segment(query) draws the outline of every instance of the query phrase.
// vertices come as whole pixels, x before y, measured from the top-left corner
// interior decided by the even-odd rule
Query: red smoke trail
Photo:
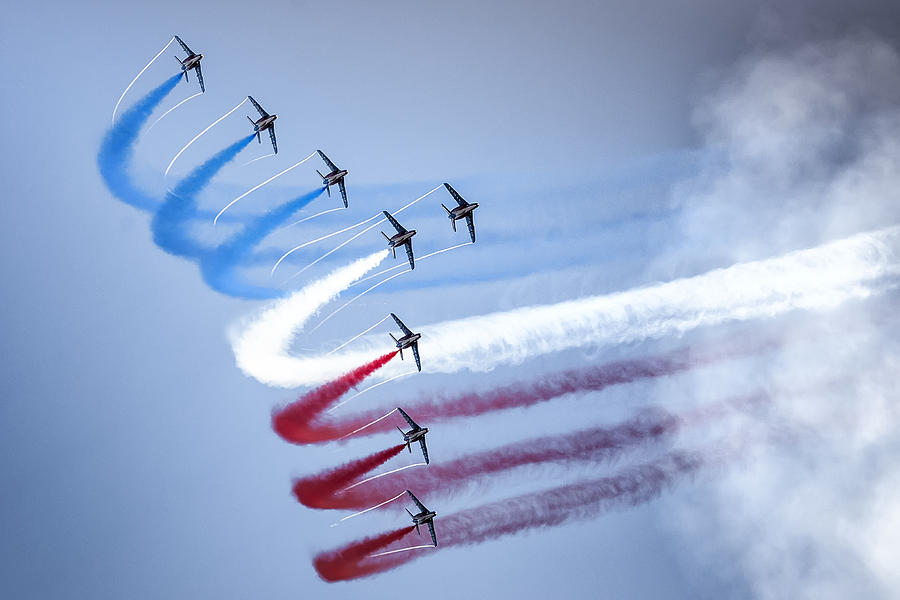
[[[681,453],[667,454],[659,460],[627,469],[615,476],[563,486],[545,491],[523,495],[435,519],[435,527],[440,548],[469,545],[531,529],[556,526],[573,520],[589,518],[618,506],[636,506],[656,497],[683,477],[697,470],[704,463],[697,454]],[[389,534],[349,544],[338,550],[319,554],[313,561],[321,576],[328,581],[354,579],[394,568],[421,556],[421,552],[414,551],[373,558],[367,557],[390,544],[393,540],[384,542],[373,549],[373,540],[383,541]],[[321,564],[327,565],[328,569],[323,572]]]
[[[331,499],[359,477],[384,463],[404,450],[405,444],[394,446],[319,474],[296,480],[293,487],[294,494],[301,503],[312,508],[333,508]]]
[[[315,557],[313,564],[320,577],[330,582],[353,579],[366,576],[375,572],[378,568],[377,564],[362,565],[366,556],[376,552],[399,540],[412,531],[414,527],[410,526],[367,538],[361,541],[352,543],[344,547],[328,552],[321,553]]]
[[[778,347],[778,342],[773,340],[749,342],[742,338],[716,342],[692,348],[684,348],[653,358],[621,360],[590,368],[566,371],[547,376],[538,381],[517,383],[482,392],[471,392],[460,395],[439,395],[402,404],[403,408],[420,423],[430,424],[455,418],[473,416],[495,411],[518,407],[526,407],[572,393],[602,390],[610,386],[629,383],[637,380],[671,375],[697,367]],[[282,418],[277,413],[274,419],[276,429],[286,440],[299,444],[305,444],[336,440],[384,415],[384,409],[375,409],[358,415],[335,419],[320,418],[321,410],[313,415],[307,411],[302,426],[278,429],[278,421]],[[385,419],[364,429],[360,434],[370,434],[392,430],[396,424],[394,419]]]
[[[299,444],[303,444],[334,439],[342,435],[326,427],[311,427],[311,423],[315,422],[321,413],[348,391],[362,382],[367,377],[386,364],[396,355],[398,351],[393,351],[357,368],[335,380],[312,390],[286,407],[273,411],[272,420],[273,429],[285,440]]]
[[[343,491],[352,480],[342,477],[340,485],[331,485],[332,494],[322,493],[317,484],[321,479],[330,477],[331,472],[295,481],[294,492],[300,502],[309,507],[327,509],[362,509],[382,501],[405,489],[411,489],[424,496],[445,495],[470,487],[489,476],[518,467],[552,462],[560,464],[589,461],[596,462],[617,458],[629,450],[655,441],[659,441],[676,432],[682,424],[682,420],[663,411],[646,411],[645,414],[613,427],[602,427],[572,432],[562,436],[550,436],[527,440],[464,456],[452,461],[432,464],[426,469],[393,473]],[[363,475],[364,459],[348,465],[362,467],[351,469],[358,476]]]

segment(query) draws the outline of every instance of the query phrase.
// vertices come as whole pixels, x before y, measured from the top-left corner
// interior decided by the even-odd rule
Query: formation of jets
[[[441,203],[450,221],[453,231],[457,232],[457,221],[465,219],[471,242],[475,244],[476,238],[473,212],[480,204],[468,202],[446,181],[443,185],[458,205],[452,209]],[[415,259],[411,241],[418,231],[405,229],[388,211],[381,211],[397,232],[391,237],[381,231],[396,260],[398,247],[405,248],[410,270],[415,269]],[[320,150],[316,151],[329,170],[326,174],[316,169],[330,198],[332,185],[337,185],[345,208],[349,207],[345,181],[348,170],[339,168]],[[262,132],[268,131],[274,154],[278,153],[274,123],[278,115],[270,114],[251,96],[247,96],[249,100],[259,114],[259,119],[248,118],[259,143]],[[411,348],[418,372],[422,371],[418,345],[421,334],[413,332],[392,312],[390,315],[404,334],[399,338],[390,334],[403,360],[403,350]],[[410,427],[410,431],[399,430],[410,453],[412,443],[419,442],[425,462],[429,465],[429,457],[425,437],[430,429],[419,426],[404,410],[396,408]],[[175,38],[187,55],[183,60],[176,56],[186,81],[189,81],[188,72],[194,69],[202,92],[206,92],[201,67],[202,54],[194,53],[177,34]],[[407,509],[418,533],[420,525],[427,525],[433,545],[438,546],[433,521],[437,512],[428,510],[409,489],[405,491],[419,511],[415,515]]]

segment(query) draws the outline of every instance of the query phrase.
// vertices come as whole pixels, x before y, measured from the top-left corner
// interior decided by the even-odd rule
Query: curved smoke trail
[[[879,292],[885,278],[900,273],[900,227],[895,226],[769,259],[744,263],[692,277],[622,292],[545,305],[540,305],[416,327],[422,333],[423,369],[431,372],[484,371],[501,364],[514,364],[539,355],[580,347],[633,342],[683,332],[704,326],[779,316],[793,310],[821,310],[835,307],[849,300],[865,298]],[[284,387],[315,385],[331,379],[375,353],[384,343],[382,337],[363,337],[354,343],[355,350],[332,354],[293,356],[288,353],[291,339],[322,306],[366,273],[359,266],[377,264],[384,255],[383,251],[339,270],[269,307],[231,336],[238,366],[249,375],[268,385]],[[399,366],[383,370],[378,376],[389,378],[400,373]],[[327,288],[328,294],[312,293]]]
[[[628,468],[613,476],[572,484],[491,503],[435,519],[440,548],[466,546],[532,529],[556,526],[575,520],[589,518],[618,506],[635,506],[653,499],[685,477],[696,471],[705,463],[697,453],[675,452],[664,456],[656,461]],[[406,552],[377,557],[371,555],[396,543],[411,530],[405,529],[371,537],[316,556],[313,563],[319,575],[327,581],[352,580],[391,569],[431,553]]]

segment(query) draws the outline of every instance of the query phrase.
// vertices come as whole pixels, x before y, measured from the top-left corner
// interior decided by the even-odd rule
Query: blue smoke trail
[[[319,188],[283,204],[272,211],[256,218],[241,231],[206,255],[200,263],[204,281],[212,288],[227,295],[249,299],[270,299],[282,295],[283,291],[272,288],[251,285],[235,280],[234,269],[245,260],[253,249],[275,229],[281,225],[297,211],[303,208],[323,193],[325,188]]]
[[[116,196],[128,204],[143,210],[154,210],[159,204],[158,199],[144,193],[133,184],[128,173],[128,166],[131,160],[135,143],[142,127],[156,108],[176,86],[182,77],[180,73],[166,80],[156,88],[152,90],[121,116],[117,122],[108,130],[101,144],[97,159],[100,173],[109,190]]]
[[[172,191],[168,192],[164,203],[154,215],[151,226],[155,243],[166,252],[178,256],[192,258],[199,258],[210,249],[192,239],[187,224],[197,216],[197,196],[207,186],[218,171],[236,157],[254,138],[254,134],[239,140],[216,154],[196,168],[186,177],[179,182]]]

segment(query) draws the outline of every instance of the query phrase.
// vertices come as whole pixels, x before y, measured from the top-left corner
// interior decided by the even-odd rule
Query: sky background
[[[492,592],[506,597],[607,596],[624,598],[895,597],[900,581],[889,565],[899,536],[896,413],[889,395],[899,361],[893,292],[822,316],[796,315],[646,343],[566,352],[483,374],[421,375],[373,391],[366,403],[391,406],[420,392],[483,389],[529,376],[730,336],[777,336],[783,349],[535,408],[450,424],[428,435],[433,461],[515,440],[617,421],[648,405],[680,410],[762,388],[781,403],[764,417],[741,415],[678,440],[686,448],[779,425],[805,434],[797,447],[756,447],[734,465],[706,471],[650,504],[585,521],[444,552],[375,578],[333,586],[320,581],[309,561],[316,552],[406,522],[401,508],[329,529],[338,516],[304,509],[290,496],[290,480],[394,443],[389,434],[317,449],[288,446],[270,430],[269,410],[302,392],[268,388],[237,370],[226,332],[262,304],[223,296],[205,286],[194,265],[166,254],[154,246],[147,215],[114,199],[97,173],[96,154],[116,100],[134,75],[175,32],[204,57],[205,95],[190,101],[140,138],[134,171],[149,190],[164,194],[163,169],[180,146],[249,93],[278,118],[279,156],[240,166],[268,150],[255,143],[218,176],[201,201],[210,210],[319,147],[346,169],[352,210],[276,233],[263,246],[273,252],[407,202],[445,180],[481,207],[476,215],[479,243],[435,259],[356,303],[318,333],[296,341],[298,349],[332,346],[394,309],[410,326],[642,286],[799,248],[896,223],[900,24],[894,2],[792,2],[656,2],[332,3],[162,3],[130,7],[103,3],[7,5],[0,29],[0,63],[8,77],[2,102],[6,201],[0,205],[0,268],[4,282],[0,376],[0,595],[19,598],[349,597],[384,597],[421,584],[434,599]],[[529,490],[616,471],[609,464],[594,470],[541,472],[541,484],[516,476],[434,507],[441,514]],[[433,196],[407,212],[422,253],[459,242]],[[174,179],[247,131],[244,106],[178,159]],[[248,214],[316,186],[312,160],[241,206]],[[291,285],[300,285],[380,246],[375,230]],[[172,46],[126,96],[123,108],[173,72]],[[164,107],[197,91],[180,83]],[[320,197],[308,211],[335,207],[339,199]]]

